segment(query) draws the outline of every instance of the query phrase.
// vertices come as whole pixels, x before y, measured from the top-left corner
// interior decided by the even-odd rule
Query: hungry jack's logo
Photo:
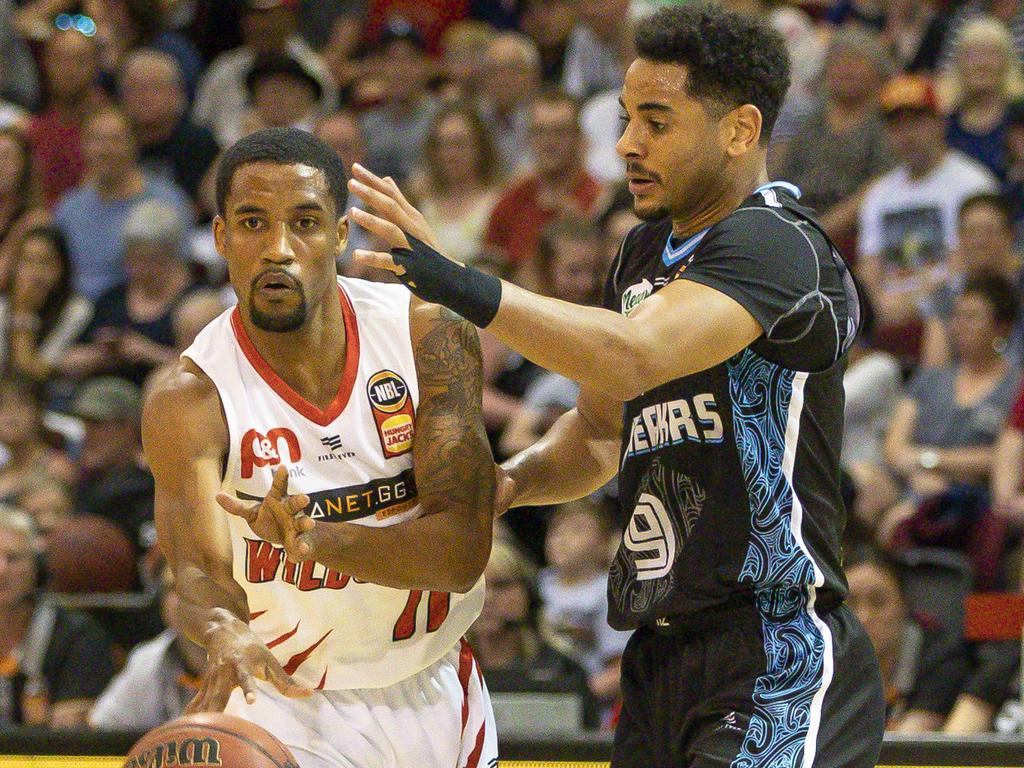
[[[282,450],[286,448],[289,463],[295,463],[301,460],[301,452],[298,440],[293,431],[287,428],[280,427],[272,429],[265,435],[252,428],[243,435],[241,447],[241,478],[246,479],[253,478],[254,468],[279,465],[282,460]]]
[[[406,382],[395,372],[388,370],[382,370],[370,377],[367,386],[367,392],[375,422],[378,435],[385,458],[391,458],[410,452],[413,442],[414,420],[414,410]]]

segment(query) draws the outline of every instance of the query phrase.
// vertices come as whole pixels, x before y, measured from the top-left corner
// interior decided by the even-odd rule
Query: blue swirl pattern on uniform
[[[751,507],[752,536],[739,580],[753,585],[762,619],[767,669],[756,681],[753,695],[754,710],[741,752],[731,765],[741,768],[793,768],[802,764],[811,717],[811,704],[823,681],[825,641],[807,609],[808,588],[814,588],[815,568],[794,537],[790,522],[795,491],[783,473],[782,463],[789,410],[796,373],[765,360],[748,348],[728,362],[734,430]]]

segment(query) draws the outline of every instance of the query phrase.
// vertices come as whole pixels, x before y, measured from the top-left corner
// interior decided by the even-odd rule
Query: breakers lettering
[[[301,460],[301,451],[297,437],[292,430],[285,428],[273,428],[265,435],[252,428],[243,435],[240,453],[242,479],[249,479],[253,477],[254,469],[269,466],[278,466],[281,462],[281,445],[287,448],[288,459],[292,464]]]
[[[198,768],[214,767],[223,765],[220,755],[220,742],[210,736],[208,738],[184,738],[180,743],[172,740],[159,744],[143,752],[125,764],[125,768],[187,768],[191,766]]]
[[[301,591],[311,591],[321,589],[343,590],[350,581],[350,577],[313,561],[296,563],[287,558],[283,549],[263,540],[245,538],[246,548],[245,572],[247,581],[251,583],[265,583],[275,580],[279,575],[280,580],[293,585]]]
[[[717,410],[717,404],[713,394],[705,393],[692,397],[692,406],[686,398],[646,406],[639,415],[635,416],[631,425],[629,443],[626,456],[638,455],[687,441],[711,443],[721,442],[724,432],[722,420]]]

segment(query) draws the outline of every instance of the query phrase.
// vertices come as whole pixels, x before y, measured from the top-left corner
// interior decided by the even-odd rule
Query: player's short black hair
[[[1011,282],[1000,274],[985,272],[970,278],[964,286],[962,295],[978,295],[990,305],[996,324],[1010,326],[1015,322],[1020,306],[1017,292]]]
[[[305,165],[323,171],[335,204],[336,215],[340,218],[345,212],[347,197],[347,174],[344,164],[338,154],[325,143],[310,133],[296,128],[270,128],[255,132],[238,141],[225,152],[219,162],[216,181],[216,202],[218,215],[224,215],[227,196],[236,170],[243,165],[262,162],[284,165]]]
[[[785,41],[777,32],[753,17],[709,5],[665,6],[637,24],[635,35],[636,50],[638,57],[656,62],[678,64],[687,67],[687,89],[694,98],[726,107],[726,111],[745,104],[754,104],[762,114],[761,144],[767,144],[790,83],[789,59]]]

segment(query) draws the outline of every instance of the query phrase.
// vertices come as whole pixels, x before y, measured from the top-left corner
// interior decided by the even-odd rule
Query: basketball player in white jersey
[[[219,163],[214,240],[227,265],[239,304],[206,326],[170,373],[156,384],[142,418],[146,452],[156,480],[156,520],[159,540],[176,575],[188,636],[208,650],[209,664],[192,710],[225,711],[258,723],[284,741],[304,768],[335,766],[355,768],[472,768],[497,764],[496,734],[484,681],[462,636],[480,611],[491,539],[494,475],[481,415],[481,364],[478,340],[471,326],[447,311],[412,298],[404,287],[337,277],[335,260],[345,247],[345,170],[338,156],[312,135],[292,129],[273,129],[252,134],[229,149]]]

